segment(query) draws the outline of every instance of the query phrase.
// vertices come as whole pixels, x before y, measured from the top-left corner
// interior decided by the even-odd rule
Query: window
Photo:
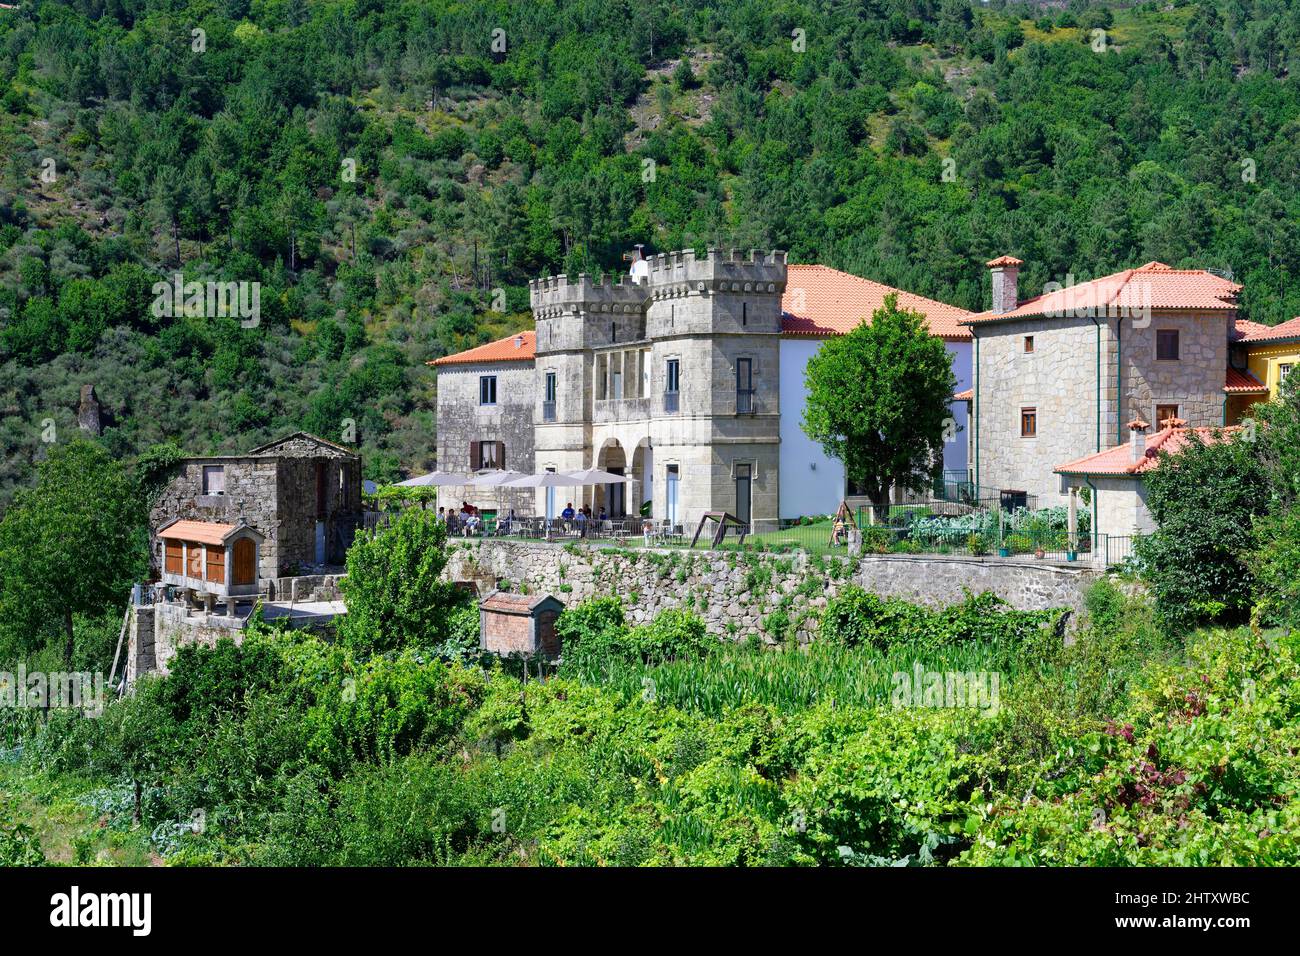
[[[680,359],[667,359],[666,366],[664,408],[665,413],[676,413],[679,409],[680,373]]]
[[[470,466],[472,470],[497,469],[504,469],[504,443],[499,441],[481,441],[471,442],[470,453]]]
[[[497,377],[494,375],[480,377],[480,391],[479,404],[483,406],[497,405]]]
[[[1176,404],[1162,404],[1156,406],[1156,419],[1158,428],[1163,429],[1169,419],[1178,417],[1179,406]]]
[[[203,466],[202,473],[203,495],[224,495],[224,466]]]
[[[546,372],[544,383],[543,414],[543,421],[550,422],[556,421],[557,376],[555,372]]]
[[[1023,351],[1026,353],[1034,353],[1034,336],[1030,335],[1025,335],[1023,342]]]
[[[1291,372],[1293,367],[1293,363],[1280,363],[1278,366],[1278,382],[1279,386],[1283,383]]]
[[[751,414],[754,410],[753,395],[754,397],[752,366],[752,358],[738,358],[736,366],[737,391],[736,406],[737,414]]]
[[[1179,360],[1179,330],[1156,330],[1156,360]]]
[[[747,326],[747,303],[742,303],[742,326]]]
[[[1035,407],[1021,408],[1020,424],[1022,437],[1036,437],[1037,416]]]

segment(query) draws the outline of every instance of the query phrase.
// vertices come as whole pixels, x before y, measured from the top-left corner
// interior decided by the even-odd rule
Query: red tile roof
[[[1241,426],[1189,428],[1168,426],[1153,434],[1145,437],[1145,453],[1136,464],[1132,462],[1130,446],[1127,442],[1057,467],[1054,472],[1064,474],[1126,476],[1138,476],[1156,466],[1161,455],[1177,453],[1186,446],[1192,433],[1199,435],[1202,441],[1208,444],[1239,430]]]
[[[953,394],[953,400],[958,401],[973,401],[973,388]]]
[[[1238,331],[1245,333],[1238,336],[1238,341],[1248,344],[1284,341],[1294,339],[1300,340],[1300,316],[1272,327],[1253,322],[1245,323],[1251,327],[1247,329],[1241,329],[1242,323],[1238,322]]]
[[[1175,309],[1229,311],[1236,308],[1236,296],[1242,287],[1205,270],[1177,270],[1157,261],[1142,266],[1058,290],[1026,300],[1009,312],[999,313],[986,311],[970,317],[966,324],[974,325],[990,322],[1046,316],[1098,316],[1120,312],[1139,312],[1146,309]]]
[[[236,530],[237,525],[189,520],[179,520],[158,532],[158,537],[164,539],[180,540],[215,545],[221,545],[228,535]]]
[[[1023,260],[1008,255],[1004,255],[987,262],[986,266],[990,268],[1010,266],[1019,266],[1023,264]]]
[[[1236,341],[1242,340],[1255,333],[1265,331],[1271,328],[1261,323],[1239,318],[1234,321],[1233,327],[1229,331],[1229,341]]]
[[[787,286],[782,298],[783,320],[782,330],[785,335],[823,337],[846,334],[883,306],[886,295],[897,294],[899,306],[923,313],[932,334],[951,341],[969,341],[972,334],[958,323],[971,315],[969,311],[821,265],[789,265],[787,276]]]
[[[1228,368],[1223,392],[1231,394],[1267,394],[1268,388],[1250,373],[1232,368]]]
[[[488,363],[522,361],[533,361],[535,357],[535,330],[526,330],[468,350],[439,358],[425,363],[434,366],[467,363]]]

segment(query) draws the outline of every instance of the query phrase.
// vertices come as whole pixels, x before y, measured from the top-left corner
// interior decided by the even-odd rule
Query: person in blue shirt
[[[569,502],[561,513],[561,517],[566,521],[572,521],[575,517],[575,511],[571,502]]]

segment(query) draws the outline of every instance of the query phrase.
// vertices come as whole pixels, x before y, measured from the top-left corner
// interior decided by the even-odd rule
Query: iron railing
[[[545,422],[554,422],[556,419],[556,402],[552,401],[544,401],[542,404],[542,420]]]
[[[679,409],[679,392],[673,391],[664,392],[663,401],[664,412],[667,414],[677,413]]]
[[[736,395],[736,414],[753,414],[755,410],[755,403],[754,399],[755,393],[755,389],[738,389]]]

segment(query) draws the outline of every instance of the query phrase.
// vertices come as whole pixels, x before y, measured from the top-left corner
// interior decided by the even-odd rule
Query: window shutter
[[[506,468],[505,457],[505,445],[503,441],[497,441],[497,467],[504,470]]]
[[[477,441],[470,442],[470,450],[469,454],[470,458],[469,466],[471,471],[478,470],[481,460],[481,443]]]

